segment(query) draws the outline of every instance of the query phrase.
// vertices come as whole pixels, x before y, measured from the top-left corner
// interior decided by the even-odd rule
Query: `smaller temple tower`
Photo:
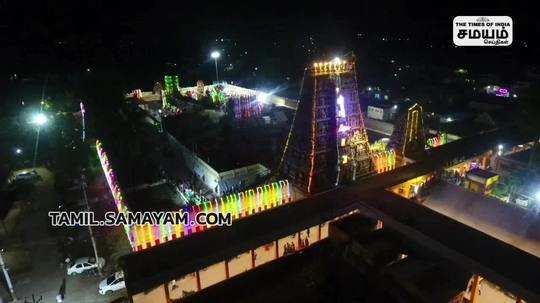
[[[409,108],[405,114],[398,118],[391,137],[390,142],[391,145],[398,154],[403,157],[416,158],[420,156],[424,153],[426,141],[423,119],[423,108],[417,103]]]

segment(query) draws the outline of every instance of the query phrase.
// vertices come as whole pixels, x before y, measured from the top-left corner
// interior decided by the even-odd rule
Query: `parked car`
[[[93,270],[97,270],[98,266],[98,262],[101,268],[105,265],[105,261],[102,257],[101,259],[100,257],[97,263],[95,257],[85,257],[77,259],[67,267],[67,275],[81,274],[88,271]]]
[[[118,271],[108,277],[100,282],[98,290],[99,294],[104,295],[120,290],[125,288],[125,284],[123,272],[122,271]]]
[[[36,171],[33,170],[29,171],[22,171],[15,174],[10,178],[9,183],[17,184],[24,183],[31,183],[42,180],[41,176],[40,176]]]

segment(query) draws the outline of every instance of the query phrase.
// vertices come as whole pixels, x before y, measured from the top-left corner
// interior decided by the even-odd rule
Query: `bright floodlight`
[[[45,114],[41,113],[37,113],[39,114],[35,114],[32,120],[32,123],[37,125],[40,126],[41,126],[47,123],[48,119]]]
[[[340,64],[341,63],[341,59],[339,57],[335,57],[334,60],[335,63]]]
[[[220,56],[220,52],[216,51],[213,51],[211,54],[211,58],[214,59],[218,59]]]
[[[499,150],[501,150],[505,147],[501,144],[499,144],[498,147]]]
[[[22,149],[20,148],[16,148],[15,151],[16,154],[21,154],[22,153]]]
[[[257,101],[261,103],[265,103],[266,102],[269,95],[269,94],[262,92],[260,92],[257,96]]]

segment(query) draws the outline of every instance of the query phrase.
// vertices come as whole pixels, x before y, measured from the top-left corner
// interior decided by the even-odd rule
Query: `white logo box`
[[[513,40],[513,21],[511,17],[507,16],[456,16],[453,20],[453,41],[456,46],[508,46],[512,44]]]

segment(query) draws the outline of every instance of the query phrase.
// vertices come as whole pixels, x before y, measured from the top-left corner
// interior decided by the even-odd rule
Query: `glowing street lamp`
[[[32,121],[31,122],[39,127],[47,123],[48,121],[48,119],[46,115],[42,113],[37,113],[32,117]]]
[[[218,51],[214,51],[211,53],[211,57],[214,59],[218,59],[220,57],[220,53]]]
[[[38,150],[39,136],[41,127],[47,123],[48,122],[48,118],[47,117],[44,113],[40,112],[39,112],[32,117],[31,123],[37,126],[37,132],[35,145],[34,149],[33,164],[32,166],[35,171],[36,166],[36,162]]]
[[[216,82],[219,82],[218,71],[218,67],[217,63],[218,57],[219,59],[221,55],[219,51],[213,51],[211,54],[211,58],[214,59],[215,63],[216,80]]]
[[[22,149],[20,148],[16,148],[15,150],[15,154],[19,155],[22,154]]]

